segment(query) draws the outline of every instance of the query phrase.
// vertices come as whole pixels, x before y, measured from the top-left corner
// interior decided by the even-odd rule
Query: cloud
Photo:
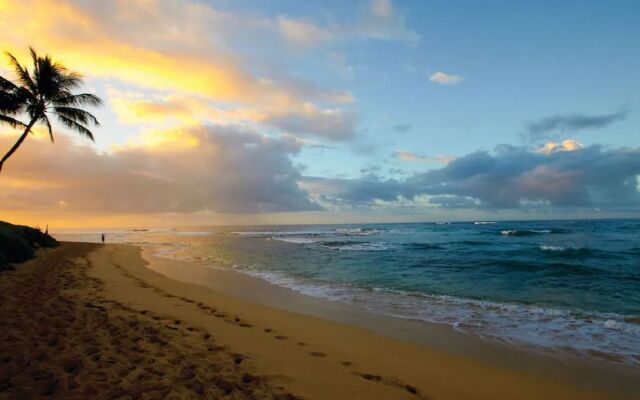
[[[281,16],[278,19],[278,25],[280,33],[285,39],[293,43],[302,47],[312,47],[320,44],[325,43],[333,38],[333,35],[328,31],[309,21],[298,20]]]
[[[355,134],[356,116],[352,111],[335,108],[336,109],[319,109],[309,103],[303,110],[287,112],[278,112],[268,115],[262,122],[290,133],[305,136],[314,136],[335,141],[342,141],[353,139]]]
[[[576,147],[569,151],[555,151],[542,153],[525,148],[501,145],[492,153],[480,151],[468,154],[452,161],[442,168],[416,174],[403,180],[385,178],[372,175],[352,180],[334,180],[326,182],[322,202],[333,201],[339,204],[350,204],[371,205],[378,201],[393,201],[414,200],[422,196],[434,197],[449,196],[448,205],[455,204],[454,198],[472,199],[476,207],[494,209],[524,209],[542,206],[552,208],[577,207],[594,207],[613,210],[623,209],[640,210],[640,193],[637,187],[637,177],[640,173],[640,148],[606,150],[600,146]]]
[[[415,46],[419,44],[421,36],[407,26],[404,14],[395,8],[391,0],[372,0],[368,8],[354,25],[343,28],[344,33],[352,37],[374,39],[390,41],[393,40],[401,40],[411,46]]]
[[[190,213],[204,211],[223,213],[264,213],[312,210],[320,209],[297,184],[300,174],[289,158],[300,150],[299,144],[290,140],[273,139],[242,128],[214,126],[195,126],[193,127],[150,132],[151,142],[146,137],[115,149],[109,153],[98,153],[91,147],[74,144],[66,135],[60,135],[54,147],[44,140],[30,138],[6,166],[0,184],[0,202],[2,211],[39,210],[100,213],[129,214],[158,213]],[[0,136],[0,148],[7,148],[15,138],[10,136]]]
[[[568,139],[560,143],[550,142],[546,143],[545,145],[535,151],[540,153],[547,154],[558,151],[572,151],[580,149],[584,147],[581,143],[573,139]]]
[[[344,77],[352,77],[355,71],[355,67],[349,63],[345,54],[336,52],[329,53],[329,63],[330,67]]]
[[[53,54],[61,63],[68,65],[88,76],[116,78],[126,82],[161,89],[184,90],[204,95],[233,100],[248,99],[262,91],[258,81],[238,68],[227,55],[217,54],[176,53],[166,49],[159,49],[152,46],[133,43],[116,35],[110,35],[108,25],[118,26],[125,30],[132,29],[122,18],[110,21],[98,19],[68,1],[63,1],[52,3],[32,1],[8,2],[0,18],[1,38],[0,43],[4,49],[23,55],[27,45],[37,43],[38,48]],[[14,30],[16,18],[26,16],[29,23],[22,23],[20,30]]]
[[[237,102],[256,107],[292,107],[311,101],[352,101],[350,94],[317,86],[288,75],[284,70],[273,76],[256,72],[258,62],[244,62],[248,56],[240,55],[246,44],[258,42],[273,45],[267,41],[275,34],[276,22],[268,18],[224,12],[198,1],[149,0],[139,1],[90,2],[67,0],[52,2],[33,0],[0,0],[0,46],[25,59],[27,46],[35,44],[38,50],[51,54],[62,64],[67,65],[89,77],[120,81],[140,88],[201,96],[216,101]],[[22,21],[19,29],[15,29],[17,21]]]
[[[464,80],[464,78],[460,76],[451,74],[444,73],[444,72],[439,71],[432,74],[429,78],[429,80],[438,84],[443,85],[454,85]]]
[[[624,110],[612,113],[595,115],[587,115],[578,113],[572,114],[560,114],[544,118],[526,123],[526,130],[524,137],[526,140],[533,141],[556,139],[561,135],[567,133],[576,134],[583,130],[592,130],[604,128],[618,121],[626,119],[628,115],[628,111]]]
[[[333,141],[344,141],[352,139],[355,134],[356,119],[355,114],[351,111],[339,108],[320,109],[311,103],[304,104],[299,107],[290,107],[283,110],[278,108],[258,110],[243,108],[222,108],[214,106],[205,100],[187,96],[173,95],[165,96],[145,97],[139,94],[123,92],[111,89],[109,93],[109,99],[114,111],[121,122],[146,125],[171,123],[178,124],[191,124],[203,122],[210,122],[216,124],[232,125],[250,123],[256,126],[266,126],[299,136],[307,136]]]
[[[404,133],[412,130],[413,128],[413,126],[409,124],[396,124],[391,127],[392,130],[398,133]]]
[[[391,0],[372,0],[371,5],[371,9],[374,15],[383,18],[390,18],[393,14],[393,5]]]
[[[308,48],[339,41],[357,40],[373,40],[396,41],[404,42],[411,46],[417,45],[421,39],[420,35],[408,27],[403,13],[395,8],[391,0],[373,0],[351,21],[339,24],[334,22],[322,26],[308,19],[279,16],[277,20],[277,30],[283,38],[294,45]]]
[[[163,95],[148,96],[135,92],[126,92],[113,89],[108,90],[109,103],[119,121],[129,124],[143,124],[147,125],[154,124],[191,124],[206,121],[218,124],[236,124],[249,121],[258,121],[265,118],[265,112],[249,108],[223,108],[214,106],[209,100],[193,96],[179,95]]]
[[[446,164],[450,162],[456,158],[452,156],[439,155],[434,157],[431,157],[404,150],[397,150],[393,152],[393,157],[397,158],[404,161],[414,161],[428,163],[436,162]]]

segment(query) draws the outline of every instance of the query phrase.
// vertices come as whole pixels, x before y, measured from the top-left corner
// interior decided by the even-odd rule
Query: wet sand
[[[43,251],[37,259],[0,275],[0,398],[36,398],[43,395],[58,398],[213,398],[398,399],[538,399],[551,398],[576,399],[634,398],[637,394],[625,379],[614,392],[599,388],[589,388],[543,375],[482,360],[482,356],[465,357],[462,351],[446,351],[388,337],[372,330],[258,304],[199,286],[170,279],[148,268],[139,248],[126,245],[97,245],[64,243],[59,249]],[[198,271],[185,264],[163,260],[169,265],[187,275]],[[224,284],[240,291],[253,288],[231,278]],[[163,265],[151,265],[161,271]]]

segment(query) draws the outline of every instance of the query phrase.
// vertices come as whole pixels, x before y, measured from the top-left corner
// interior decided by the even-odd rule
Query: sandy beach
[[[522,369],[507,367],[510,362],[499,363],[489,357],[483,362],[480,350],[472,357],[463,356],[464,351],[447,351],[389,337],[373,330],[263,305],[203,287],[169,278],[155,271],[181,270],[193,279],[199,272],[183,263],[143,258],[140,248],[128,245],[99,245],[64,242],[59,248],[41,251],[36,259],[0,275],[1,332],[0,349],[0,398],[21,399],[45,396],[53,398],[155,398],[360,399],[535,399],[548,398],[577,399],[637,398],[633,372],[595,379],[599,384],[591,386]],[[231,278],[223,283],[237,291],[252,289]],[[588,369],[581,376],[588,381]]]

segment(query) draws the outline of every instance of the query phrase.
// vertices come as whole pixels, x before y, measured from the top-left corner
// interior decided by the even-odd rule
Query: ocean
[[[278,226],[182,228],[107,232],[108,241],[133,243],[153,247],[158,255],[191,261],[214,268],[229,268],[308,295],[364,307],[373,312],[390,316],[446,324],[458,330],[487,339],[635,365],[640,364],[640,220],[574,220],[570,221],[488,221],[441,223]],[[57,235],[62,240],[94,240],[95,235]]]

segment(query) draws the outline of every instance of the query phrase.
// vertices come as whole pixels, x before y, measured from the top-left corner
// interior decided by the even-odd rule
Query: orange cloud
[[[352,111],[339,108],[322,109],[311,103],[304,103],[282,108],[274,105],[260,109],[243,108],[223,109],[212,105],[207,100],[190,96],[174,95],[146,98],[136,93],[126,93],[111,89],[109,93],[110,102],[119,120],[126,123],[139,124],[165,124],[169,122],[176,122],[193,125],[205,121],[217,124],[242,124],[249,122],[277,128],[287,133],[302,136],[313,136],[337,141],[350,139],[354,136],[356,118]]]
[[[578,150],[584,147],[583,145],[576,140],[572,139],[568,139],[560,143],[551,142],[547,143],[542,147],[536,150],[536,152],[545,154],[549,154],[554,152],[563,151],[573,151]]]
[[[177,8],[186,14],[176,19],[176,26],[166,26],[167,21],[172,21],[172,13],[177,11],[175,5],[157,0],[146,1],[144,5],[133,2],[93,3],[82,8],[67,0],[52,1],[38,0],[0,0],[0,48],[12,52],[27,61],[27,47],[32,44],[41,52],[50,54],[62,63],[90,77],[114,78],[130,84],[152,89],[194,94],[217,100],[286,107],[314,98],[336,102],[352,101],[352,96],[343,92],[329,92],[307,85],[301,89],[292,82],[277,82],[250,74],[239,65],[231,54],[211,44],[207,39],[217,33],[215,24],[222,17],[208,6],[198,3],[186,3]],[[148,17],[149,21],[130,15],[129,7],[136,7]],[[200,28],[194,31],[189,31],[191,21]],[[109,8],[112,12],[98,13],[102,8]],[[153,32],[156,36],[145,41]]]
[[[430,162],[436,162],[444,164],[447,164],[456,158],[452,156],[440,155],[433,157],[426,156],[418,154],[413,152],[402,150],[396,150],[393,154],[393,156],[404,161],[412,161],[429,163]]]
[[[289,158],[300,149],[300,144],[287,139],[273,139],[249,130],[220,126],[210,127],[194,126],[167,130],[150,131],[124,146],[114,147],[110,153],[100,152],[84,144],[75,144],[65,135],[60,135],[55,145],[39,140],[27,140],[5,168],[0,183],[0,215],[43,211],[85,214],[139,214],[170,213],[185,214],[207,211],[221,213],[254,214],[287,211],[315,210],[319,208],[297,184],[301,174]],[[7,136],[0,136],[0,148],[6,148],[14,139]]]
[[[109,102],[120,121],[129,124],[160,124],[170,122],[176,122],[190,124],[206,121],[222,124],[237,123],[241,121],[258,121],[266,117],[266,113],[254,109],[244,108],[223,109],[212,105],[207,99],[193,96],[175,95],[145,97],[137,93],[119,91],[111,89],[108,90]]]
[[[186,91],[223,99],[246,100],[260,90],[260,84],[243,73],[228,60],[212,60],[185,54],[179,55],[136,46],[110,38],[93,18],[65,1],[21,1],[2,0],[0,20],[0,47],[20,55],[25,61],[27,46],[32,45],[55,56],[61,63],[68,65],[88,76],[114,77],[130,83],[161,89],[169,89]]]

